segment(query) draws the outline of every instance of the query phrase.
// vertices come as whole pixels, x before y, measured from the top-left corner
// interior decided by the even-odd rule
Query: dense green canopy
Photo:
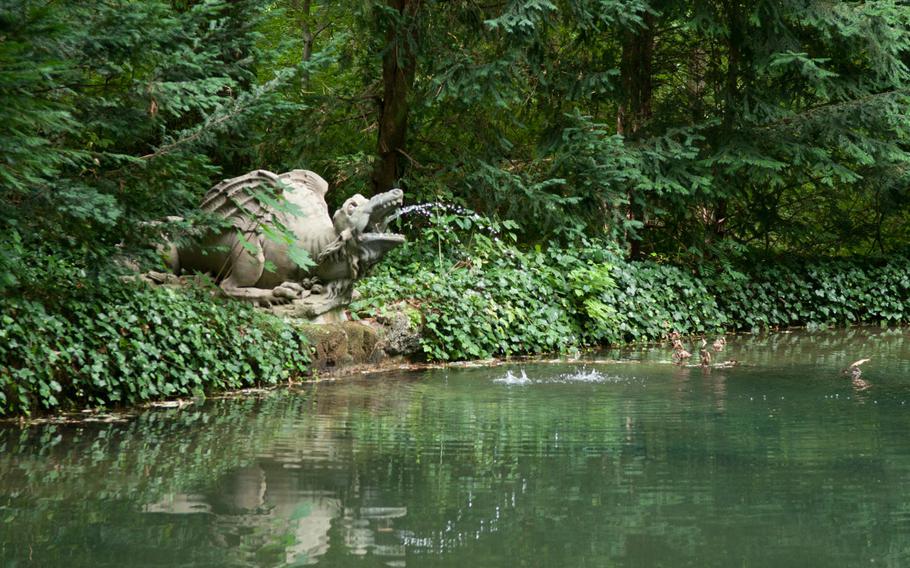
[[[149,246],[161,229],[146,223],[176,214],[194,221],[193,207],[212,182],[256,168],[308,168],[322,173],[333,185],[332,201],[402,185],[411,201],[442,200],[517,223],[526,244],[573,243],[580,237],[616,240],[633,254],[720,256],[755,251],[829,255],[887,253],[907,247],[910,179],[910,3],[900,0],[837,3],[825,0],[525,0],[502,2],[407,0],[324,2],[317,0],[50,0],[6,0],[0,6],[0,284],[10,290],[33,281],[63,285],[72,278],[105,273],[116,257]]]

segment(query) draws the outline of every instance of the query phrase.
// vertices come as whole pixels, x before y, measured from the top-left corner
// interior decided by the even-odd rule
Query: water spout
[[[436,212],[449,213],[469,219],[474,225],[494,236],[499,234],[499,229],[490,224],[486,218],[474,211],[460,205],[438,201],[434,201],[409,205],[398,209],[394,214],[387,218],[387,222],[391,222],[401,217],[413,215],[424,217],[429,219]]]

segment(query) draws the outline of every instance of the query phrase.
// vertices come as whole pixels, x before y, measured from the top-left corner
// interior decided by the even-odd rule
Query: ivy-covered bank
[[[293,326],[241,303],[215,300],[203,290],[155,288],[140,283],[115,281],[44,299],[0,298],[0,416],[81,408],[85,406],[130,405],[168,397],[197,396],[219,390],[274,384],[301,375],[308,370],[309,350],[305,336]]]
[[[401,313],[408,316],[411,330],[419,333],[420,358],[448,361],[565,351],[601,345],[662,339],[672,330],[688,335],[719,333],[728,330],[758,331],[796,325],[897,324],[910,321],[910,257],[894,256],[884,259],[759,259],[674,264],[662,258],[631,263],[613,244],[591,241],[575,247],[525,248],[515,245],[508,224],[462,219],[466,231],[425,227],[423,239],[403,247],[358,287],[360,298],[350,307],[356,317],[373,317],[391,324],[389,334],[400,333]],[[88,285],[85,280],[61,281],[58,289],[41,288],[46,294],[0,298],[0,416],[73,409],[88,406],[131,405],[166,397],[195,396],[220,390],[276,384],[307,373],[311,356],[305,330],[239,302],[218,300],[203,288],[175,289],[113,279]]]
[[[684,334],[718,333],[727,330],[758,331],[798,325],[897,324],[910,320],[910,259],[903,255],[884,259],[785,259],[703,263],[684,266],[655,261],[630,262],[609,245],[590,243],[583,247],[523,250],[483,236],[454,257],[412,248],[361,285],[362,298],[354,306],[359,316],[386,315],[391,306],[409,313],[415,327],[421,327],[421,349],[430,360],[455,360],[561,351],[597,345],[661,339],[674,330]]]

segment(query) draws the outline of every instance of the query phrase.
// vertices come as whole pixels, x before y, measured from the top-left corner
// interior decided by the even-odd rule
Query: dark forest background
[[[38,281],[105,274],[116,256],[147,247],[160,231],[143,222],[180,214],[191,220],[200,195],[216,181],[255,169],[314,169],[331,182],[330,207],[352,194],[404,187],[409,202],[441,201],[516,223],[520,243],[570,246],[581,238],[617,241],[632,258],[699,259],[751,254],[882,255],[901,251],[908,245],[910,5],[906,2],[581,0],[465,1],[168,0],[0,1],[0,274],[7,289]]]

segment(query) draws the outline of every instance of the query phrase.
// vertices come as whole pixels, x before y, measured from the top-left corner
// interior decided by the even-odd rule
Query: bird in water
[[[679,363],[691,357],[691,353],[685,350],[678,336],[673,340],[673,353],[672,358],[675,363]]]
[[[707,348],[707,342],[703,337],[700,346],[700,362],[702,367],[707,367],[711,365],[712,356],[710,352]]]
[[[848,367],[843,370],[843,373],[850,376],[854,379],[858,379],[862,375],[862,371],[860,366],[867,362],[871,360],[871,358],[864,358],[851,363]]]
[[[712,346],[714,351],[719,352],[723,350],[726,344],[726,340],[724,336],[721,336],[714,341]]]

